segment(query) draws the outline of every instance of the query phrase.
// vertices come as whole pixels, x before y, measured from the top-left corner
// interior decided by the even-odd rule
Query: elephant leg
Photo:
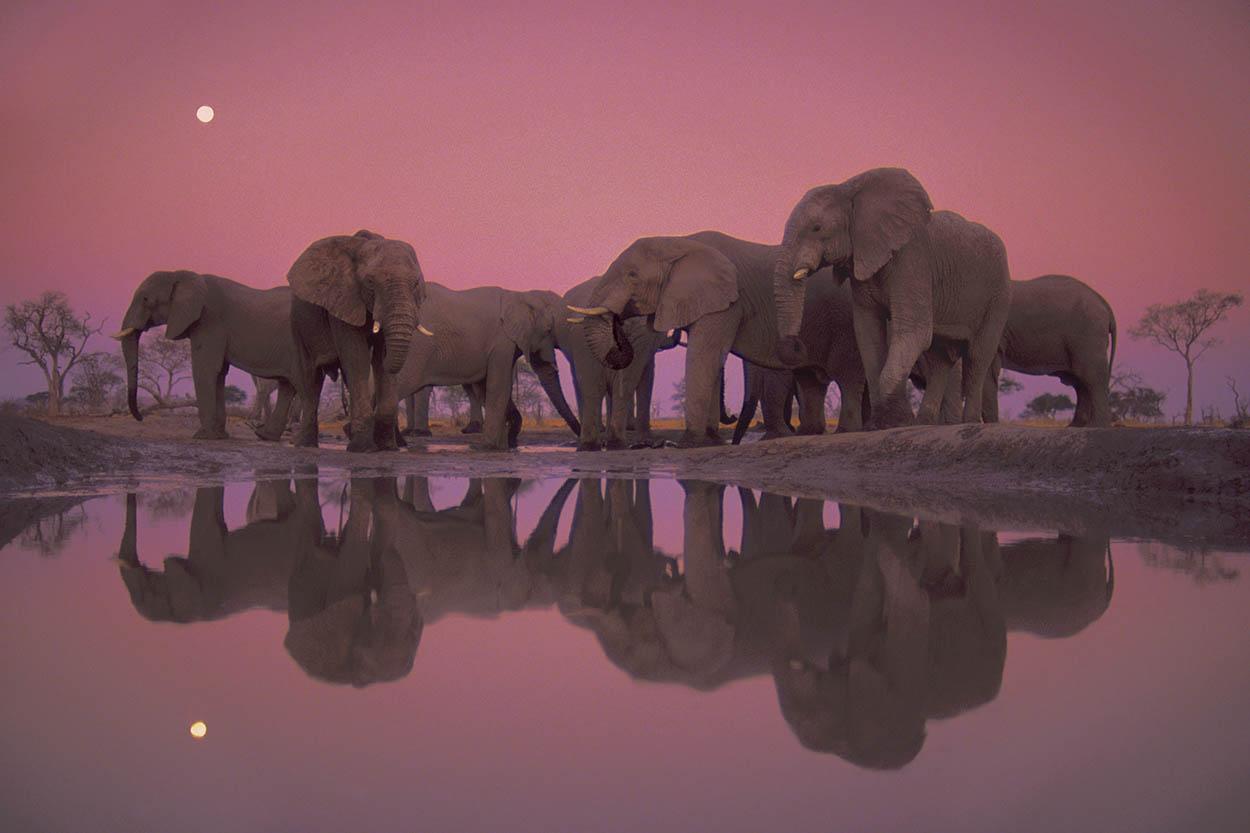
[[[294,398],[295,390],[291,383],[283,379],[278,381],[277,392],[277,400],[268,417],[262,425],[255,429],[257,437],[266,441],[276,442],[280,439],[286,426],[291,404]]]
[[[1079,379],[1071,379],[1072,385],[1076,394],[1076,402],[1073,417],[1068,427],[1084,427],[1090,424],[1092,413],[1092,406],[1090,394],[1084,382]]]
[[[578,384],[579,404],[579,416],[582,430],[579,439],[579,451],[598,451],[601,446],[603,400],[606,395],[607,374],[596,368]]]
[[[398,392],[396,375],[385,371],[383,350],[374,350],[372,358],[372,368],[375,385],[375,398],[373,404],[373,418],[374,444],[378,450],[397,450],[400,446],[400,439],[398,424]]]
[[[872,405],[867,427],[872,428],[885,424],[880,418],[884,410],[881,399],[880,380],[888,346],[886,321],[878,315],[876,310],[866,304],[853,303],[852,321],[857,346],[859,350],[865,375],[865,396]]]
[[[980,423],[983,413],[983,391],[991,366],[998,357],[1009,309],[1008,299],[1004,298],[991,308],[980,328],[969,343],[964,359],[963,392],[964,400],[963,423]]]
[[[634,429],[636,433],[635,438],[639,440],[645,440],[651,436],[651,427],[650,420],[655,377],[655,363],[654,354],[646,364],[635,391],[636,412]]]
[[[223,387],[226,368],[224,349],[220,349],[215,345],[207,345],[202,340],[192,342],[192,375],[200,427],[194,435],[194,439],[226,439]]]
[[[302,358],[297,369],[296,387],[299,397],[300,420],[293,443],[297,447],[317,447],[319,443],[319,407],[325,375],[323,371]]]
[[[816,435],[825,433],[826,429],[825,399],[828,385],[820,380],[814,373],[806,370],[794,371],[795,382],[799,393],[799,435]]]
[[[930,320],[900,318],[892,320],[888,350],[878,386],[879,399],[873,402],[874,415],[878,409],[877,401],[888,409],[890,401],[906,403],[905,384],[917,360],[932,342],[932,324]],[[939,387],[931,383],[929,389]],[[941,404],[939,399],[935,406]]]
[[[945,425],[958,424],[961,418],[962,410],[962,403],[960,397],[960,386],[954,383],[955,379],[961,378],[962,369],[960,361],[953,366],[953,378],[948,378],[944,384],[944,389],[941,402],[940,413],[940,422]]]
[[[629,388],[629,381],[626,370],[614,374],[609,392],[608,407],[609,414],[605,447],[610,450],[624,449],[628,447],[626,436],[629,415],[633,404],[633,393]]]
[[[511,399],[515,351],[510,343],[506,350],[501,348],[495,349],[489,358],[485,388],[484,415],[482,440],[474,447],[484,450],[503,451],[509,449],[508,436],[508,425],[511,411],[515,410]]]
[[[1001,356],[996,355],[991,365],[983,391],[983,418],[986,423],[998,423],[1000,418],[998,398],[999,390],[999,383],[1001,372]]]
[[[732,307],[728,310],[704,316],[690,325],[685,368],[685,398],[684,407],[686,427],[679,444],[684,447],[723,444],[716,427],[719,421],[718,404],[718,382],[738,325],[740,310]]]
[[[374,440],[372,396],[370,395],[371,351],[366,338],[354,328],[331,317],[330,326],[339,358],[342,377],[348,396],[348,430],[350,438],[347,448],[349,452],[368,452],[377,450]]]
[[[1074,364],[1074,373],[1078,395],[1078,413],[1080,413],[1081,395],[1083,391],[1086,405],[1084,413],[1085,421],[1081,424],[1092,427],[1110,427],[1112,420],[1109,402],[1110,375],[1104,345],[1099,343],[1095,349],[1087,351],[1095,356],[1094,360],[1087,362],[1077,360]]]
[[[428,437],[432,435],[429,423],[430,408],[433,386],[425,386],[407,398],[407,428],[405,432],[410,435],[420,437]]]
[[[484,411],[485,387],[478,384],[467,384],[462,387],[469,399],[469,421],[461,430],[461,434],[478,434],[483,432],[484,420],[483,409]]]
[[[763,439],[767,440],[787,436],[793,433],[790,424],[789,401],[791,394],[791,374],[786,371],[757,367],[751,370],[752,381],[760,390],[760,398],[765,431]]]
[[[863,405],[866,394],[866,385],[863,380],[858,378],[853,380],[841,379],[835,380],[839,390],[839,405],[838,423],[835,433],[857,432],[864,430],[864,409]]]
[[[941,421],[942,409],[948,388],[956,387],[949,382],[955,363],[945,348],[929,349],[924,355],[926,372],[925,387],[921,405],[916,420],[923,424],[937,424]]]

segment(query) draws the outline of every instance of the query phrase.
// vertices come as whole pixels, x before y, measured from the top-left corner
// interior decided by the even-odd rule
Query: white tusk
[[[433,337],[434,333],[422,325],[418,325],[417,330],[422,334],[426,336]]]
[[[571,311],[578,314],[591,317],[597,317],[610,314],[611,310],[606,307],[602,306],[586,308],[569,305],[567,308]]]
[[[128,327],[111,336],[114,339],[121,340],[132,334],[137,330],[133,327]]]
[[[567,322],[573,324],[578,324],[584,322],[586,319],[583,317],[570,317],[565,319]]]
[[[793,276],[792,276],[794,280],[802,280],[810,274],[810,270],[806,268],[802,268],[794,272]]]
[[[380,333],[381,329],[380,322],[374,321],[372,328],[372,333],[376,334]]]

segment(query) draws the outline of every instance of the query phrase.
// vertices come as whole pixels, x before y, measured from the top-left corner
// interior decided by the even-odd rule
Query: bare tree
[[[529,363],[526,357],[521,357],[516,363],[516,370],[513,394],[514,401],[518,408],[536,424],[541,425],[544,415],[546,395],[536,374]]]
[[[1226,384],[1233,396],[1234,408],[1234,416],[1230,424],[1231,427],[1240,428],[1250,425],[1250,402],[1243,402],[1237,387],[1236,381],[1230,376],[1226,376]]]
[[[122,386],[123,380],[121,373],[122,365],[119,357],[113,353],[93,352],[82,356],[77,364],[68,399],[77,403],[88,411],[98,411],[106,408],[114,392]]]
[[[1131,337],[1149,340],[1182,357],[1186,363],[1187,375],[1187,393],[1184,421],[1187,426],[1193,424],[1193,391],[1194,367],[1199,358],[1210,348],[1219,344],[1219,339],[1206,336],[1207,331],[1221,321],[1230,310],[1242,304],[1243,298],[1240,293],[1217,293],[1201,288],[1190,299],[1170,304],[1152,304],[1141,319],[1130,331]]]
[[[50,417],[60,415],[66,377],[83,356],[90,337],[100,332],[102,324],[92,327],[90,314],[79,316],[73,311],[65,295],[58,291],[50,290],[44,292],[36,299],[8,305],[6,309],[5,324],[14,347],[31,357],[20,363],[37,365],[43,372],[47,385],[47,412]]]
[[[174,388],[182,382],[190,380],[191,354],[188,340],[170,340],[166,338],[149,338],[140,345],[139,386],[153,398],[159,407],[170,407],[173,402]]]

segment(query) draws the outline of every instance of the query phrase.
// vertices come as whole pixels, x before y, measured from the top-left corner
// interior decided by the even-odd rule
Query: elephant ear
[[[206,282],[202,275],[187,272],[180,274],[174,284],[170,305],[170,310],[166,325],[166,337],[170,339],[180,339],[186,337],[190,328],[198,321],[203,312],[207,294]]]
[[[508,338],[520,348],[526,356],[541,351],[549,337],[554,325],[551,305],[545,302],[538,292],[516,292],[504,303],[501,313],[501,325]]]
[[[670,265],[668,274],[662,285],[653,325],[654,331],[665,332],[690,326],[696,320],[706,315],[726,309],[738,299],[737,271],[733,264],[719,251],[702,243],[684,240],[679,253]]]
[[[867,280],[883,267],[895,253],[906,245],[916,230],[927,223],[933,209],[930,199],[920,182],[906,170],[898,168],[883,168],[866,172],[856,177],[858,187],[854,191],[851,227],[854,278],[861,281]]]
[[[371,233],[363,231],[355,235],[330,237],[314,242],[302,253],[289,270],[287,278],[295,296],[304,301],[321,307],[337,318],[354,326],[363,326],[366,321],[367,310],[356,279],[355,253],[362,243],[374,239]]]

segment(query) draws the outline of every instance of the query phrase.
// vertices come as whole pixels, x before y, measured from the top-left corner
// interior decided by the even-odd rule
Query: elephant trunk
[[[557,411],[575,435],[580,435],[581,431],[580,423],[570,407],[564,395],[560,381],[558,367],[554,361],[548,362],[539,355],[535,354],[530,356],[530,362],[545,392]]]
[[[139,409],[137,400],[138,388],[138,359],[140,331],[136,329],[122,337],[121,345],[127,376],[127,399],[129,410],[135,420],[142,421],[144,416]]]
[[[774,299],[777,312],[777,323],[779,334],[778,357],[786,367],[797,367],[807,363],[807,352],[803,343],[798,337],[803,314],[806,289],[806,275],[811,270],[796,266],[795,248],[793,240],[795,232],[788,227],[774,268],[773,279]]]
[[[719,403],[720,414],[719,419],[721,425],[729,425],[734,424],[737,418],[736,415],[728,414],[725,403],[725,375],[724,366],[722,365],[720,371],[718,381]]]
[[[411,341],[417,328],[418,310],[412,292],[407,290],[402,284],[396,282],[383,287],[384,304],[381,313],[381,322],[386,348],[384,368],[387,373],[396,374],[401,370],[406,360]]]
[[[615,370],[621,370],[629,366],[634,358],[633,346],[626,335],[619,315],[610,312],[603,315],[588,317],[583,323],[585,338],[594,357],[609,368]]]

